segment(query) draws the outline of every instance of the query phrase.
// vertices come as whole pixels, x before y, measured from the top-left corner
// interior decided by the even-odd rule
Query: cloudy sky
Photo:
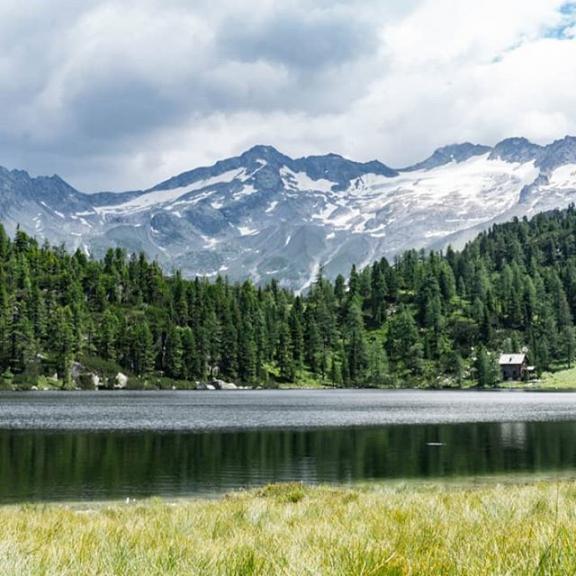
[[[0,166],[28,169],[32,174],[59,174],[86,192],[147,187],[179,172],[241,152],[256,143],[272,144],[291,156],[335,152],[360,160],[378,159],[397,168],[422,159],[441,145],[467,140],[490,145],[508,136],[522,135],[542,143],[576,132],[576,3],[559,0],[255,0],[50,0],[0,0]]]

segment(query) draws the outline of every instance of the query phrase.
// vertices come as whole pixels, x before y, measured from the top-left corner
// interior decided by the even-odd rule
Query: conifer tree
[[[498,373],[494,358],[488,353],[484,347],[480,347],[478,351],[475,366],[478,386],[483,388],[492,387],[497,383]]]
[[[351,300],[348,309],[345,330],[345,351],[350,380],[355,385],[360,385],[365,382],[369,359],[368,348],[362,313],[358,297]]]
[[[166,337],[165,348],[165,356],[164,363],[166,374],[172,378],[179,379],[183,377],[183,350],[180,330],[174,325],[170,327],[170,328]]]
[[[68,387],[72,385],[72,375],[71,371],[74,358],[75,341],[74,337],[73,320],[72,313],[69,306],[58,309],[55,321],[54,332],[54,350],[56,354],[56,365],[59,377],[63,380],[65,386]]]
[[[279,332],[279,338],[276,356],[281,378],[286,381],[293,381],[295,372],[294,367],[292,345],[290,331],[288,324],[284,322],[281,326]]]

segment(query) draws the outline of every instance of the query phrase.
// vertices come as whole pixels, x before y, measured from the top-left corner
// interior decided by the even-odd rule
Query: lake
[[[565,475],[576,471],[576,394],[521,392],[354,391],[315,391],[4,393],[0,394],[0,503],[64,500],[74,501],[148,497],[210,496],[278,481],[345,484],[383,480],[426,479],[481,479],[491,475]]]

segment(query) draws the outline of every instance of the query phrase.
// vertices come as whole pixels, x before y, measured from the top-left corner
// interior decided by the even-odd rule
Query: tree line
[[[339,387],[420,385],[429,386],[460,385],[471,378],[488,387],[497,381],[496,353],[528,350],[530,362],[541,372],[557,365],[572,365],[576,348],[573,318],[576,313],[576,209],[570,208],[494,226],[458,251],[433,252],[407,251],[390,262],[384,258],[361,270],[353,267],[348,277],[338,276],[333,283],[320,274],[308,292],[300,296],[274,281],[259,287],[250,282],[232,283],[225,278],[185,280],[179,272],[168,274],[143,255],[128,255],[123,249],[110,249],[102,260],[92,259],[82,252],[68,253],[65,248],[42,244],[19,229],[12,240],[0,225],[0,371],[26,380],[53,373],[65,384],[71,384],[73,362],[129,373],[142,383],[157,375],[179,382],[205,381],[215,376],[250,385],[260,384],[316,382]]]

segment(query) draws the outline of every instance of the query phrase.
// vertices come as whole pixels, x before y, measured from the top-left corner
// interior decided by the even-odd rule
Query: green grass
[[[576,367],[562,370],[551,373],[545,373],[542,378],[541,386],[544,388],[561,389],[576,389]]]
[[[498,388],[515,389],[552,390],[576,390],[576,367],[568,369],[561,369],[544,373],[539,380],[532,382],[501,382]]]
[[[185,575],[284,576],[477,575],[575,574],[576,570],[576,548],[573,544],[576,527],[576,483],[541,483],[526,485],[494,485],[477,488],[422,485],[386,486],[358,489],[310,488],[299,485],[271,486],[258,491],[236,494],[219,500],[171,502],[151,501],[133,504],[96,505],[91,507],[54,505],[0,508],[0,563],[2,575]]]
[[[500,382],[498,385],[499,388],[512,389],[545,390],[576,390],[576,366],[570,369],[564,368],[553,369],[553,371],[544,373],[541,378],[532,382]]]

